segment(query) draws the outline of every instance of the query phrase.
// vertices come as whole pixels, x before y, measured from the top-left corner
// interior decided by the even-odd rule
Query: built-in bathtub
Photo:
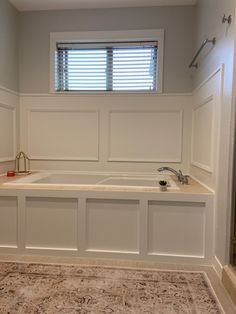
[[[108,186],[139,187],[143,188],[148,187],[159,188],[159,181],[163,180],[167,181],[167,185],[168,189],[173,190],[178,190],[179,188],[171,177],[167,175],[156,174],[150,175],[129,175],[125,174],[121,175],[117,174],[103,174],[65,173],[36,173],[34,174],[28,175],[21,178],[18,177],[17,179],[10,182],[5,183],[5,185],[23,185],[27,184],[48,185],[93,185],[91,186],[97,185]]]
[[[77,173],[58,173],[40,172],[21,177],[14,178],[0,177],[0,254],[48,255],[67,256],[147,260],[166,262],[189,262],[201,264],[210,264],[213,252],[213,199],[215,195],[190,178],[190,186],[181,186],[173,176],[155,174]],[[163,179],[169,182],[167,191],[162,192],[159,187],[158,181]]]

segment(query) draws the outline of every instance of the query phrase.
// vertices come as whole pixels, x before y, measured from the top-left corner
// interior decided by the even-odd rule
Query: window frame
[[[151,29],[149,30],[139,30],[117,31],[100,31],[78,32],[54,32],[50,33],[50,93],[55,94],[92,94],[96,93],[103,94],[116,94],[143,93],[141,94],[149,93],[162,93],[163,79],[163,69],[164,47],[164,29]],[[131,42],[134,41],[134,42],[141,41],[158,41],[158,48],[157,79],[158,77],[157,85],[157,89],[154,91],[57,91],[55,88],[55,54],[57,43],[68,43],[73,42],[77,43],[110,42],[116,43],[117,42]]]

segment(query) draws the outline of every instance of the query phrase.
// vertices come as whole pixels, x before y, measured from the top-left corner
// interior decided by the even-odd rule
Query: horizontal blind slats
[[[156,90],[157,78],[157,43],[147,43],[107,43],[94,47],[95,44],[58,44],[55,56],[55,88],[59,91],[107,90],[109,91],[114,90],[118,91],[122,90],[126,91],[131,90],[148,90],[152,91]]]

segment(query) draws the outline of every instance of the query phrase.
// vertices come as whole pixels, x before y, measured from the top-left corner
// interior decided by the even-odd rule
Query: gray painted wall
[[[0,48],[0,86],[17,91],[18,91],[18,31],[17,33],[18,27],[18,13],[16,9],[6,0],[0,0],[0,43],[1,41]]]
[[[216,233],[215,254],[219,261],[224,265],[228,263],[229,249],[229,222],[231,201],[232,175],[233,129],[234,119],[234,94],[233,77],[234,65],[235,19],[229,27],[221,22],[223,15],[235,14],[235,0],[198,0],[196,16],[197,21],[196,26],[196,37],[195,48],[198,48],[205,38],[209,38],[216,37],[216,46],[211,50],[206,49],[200,57],[199,69],[193,70],[194,76],[194,86],[196,86],[209,76],[215,70],[222,64],[224,64],[224,77],[222,106],[221,117],[220,142],[219,165],[218,182],[219,188],[216,197]]]
[[[191,73],[188,68],[188,64],[193,55],[193,38],[195,15],[195,8],[192,6],[180,7],[127,8],[121,9],[79,10],[27,12],[20,13],[20,48],[19,53],[20,59],[20,91],[24,93],[49,93],[49,38],[50,32],[75,31],[88,31],[125,30],[165,28],[164,75],[163,80],[164,92],[172,93],[191,92],[192,86]]]

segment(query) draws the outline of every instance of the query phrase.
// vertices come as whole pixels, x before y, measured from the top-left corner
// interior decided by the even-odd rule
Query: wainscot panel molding
[[[154,93],[150,94],[135,94],[131,93],[125,94],[86,94],[71,95],[21,95],[20,100],[21,149],[27,153],[32,160],[31,167],[35,170],[55,169],[60,170],[93,170],[101,171],[105,169],[113,171],[156,171],[159,163],[175,166],[188,173],[190,142],[192,95],[188,94],[179,94],[162,95]]]
[[[0,155],[0,162],[4,162],[14,160],[16,153],[16,108],[3,104],[0,101],[0,140],[1,144]]]
[[[0,223],[0,248],[18,248],[18,208],[17,197],[13,196],[0,196],[0,218],[1,216]]]
[[[0,87],[0,141],[1,145],[0,152],[0,163],[4,162],[4,163],[15,160],[17,145],[17,109],[19,101],[19,98],[16,92],[10,90],[1,86]]]
[[[87,252],[103,252],[112,253],[117,252],[135,254],[139,254],[139,220],[140,210],[138,201],[124,200],[110,200],[88,199],[86,209],[86,233],[87,239],[86,243],[87,247],[85,248]],[[121,230],[121,225],[122,227],[122,233]]]
[[[49,250],[54,249],[74,251],[78,250],[77,237],[77,221],[78,201],[77,199],[57,198],[46,198],[28,197],[26,200],[25,223],[25,247],[29,249],[37,249],[44,248]]]
[[[149,246],[148,244],[149,254],[156,255],[175,255],[184,257],[188,256],[193,257],[203,258],[205,253],[205,245],[204,238],[206,214],[205,209],[205,203],[181,202],[153,202],[149,202],[148,210],[149,232]],[[189,237],[185,237],[187,233]],[[166,228],[167,224],[169,228]]]
[[[154,111],[148,110],[138,110],[134,111],[109,111],[109,129],[108,136],[109,140],[108,147],[108,161],[142,162],[156,162],[181,163],[182,159],[182,138],[183,122],[182,118],[183,114],[183,110],[171,110],[165,111],[158,110]]]
[[[211,264],[213,257],[213,194],[164,193],[132,191],[105,191],[53,189],[42,189],[29,188],[25,189],[0,189],[0,253],[5,254],[74,256],[92,258],[104,258],[127,259],[173,263]]]
[[[220,119],[222,103],[222,91],[224,71],[223,65],[218,68],[194,91],[193,95],[192,118],[191,153],[191,159],[190,174],[196,179],[215,191],[217,183],[217,169],[219,152],[220,128]]]
[[[213,171],[214,164],[214,150],[215,120],[215,113],[216,101],[214,95],[211,95],[199,103],[194,105],[192,113],[192,134],[191,157],[191,161],[192,165],[200,168],[210,173],[214,172]]]
[[[37,109],[33,108],[28,111],[28,152],[30,159],[51,160],[73,160],[98,161],[99,122],[99,112],[91,110],[83,111],[85,110],[50,108],[39,108]]]

